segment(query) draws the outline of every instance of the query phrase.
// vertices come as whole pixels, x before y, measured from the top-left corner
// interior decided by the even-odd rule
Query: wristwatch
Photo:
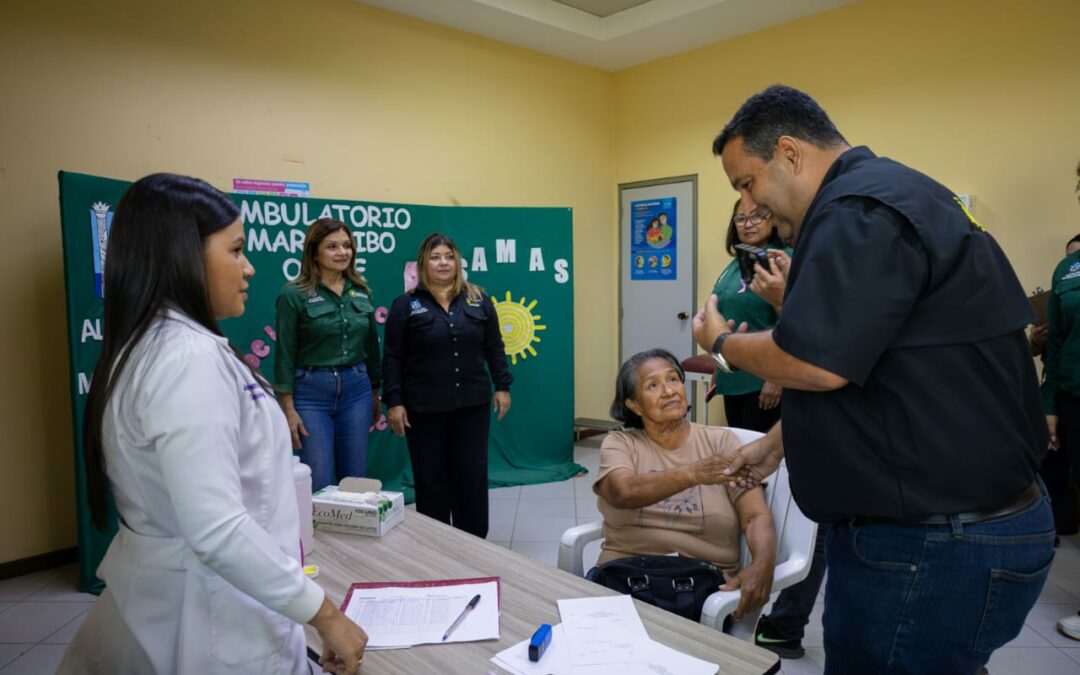
[[[722,353],[722,346],[724,341],[734,333],[726,332],[717,337],[712,346],[711,355],[720,370],[726,373],[732,373],[738,370],[735,366],[731,365],[724,357]]]

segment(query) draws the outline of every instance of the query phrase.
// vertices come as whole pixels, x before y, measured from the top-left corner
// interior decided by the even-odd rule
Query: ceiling
[[[599,17],[606,17],[639,5],[645,4],[651,0],[555,0],[561,4],[584,11]]]
[[[363,3],[609,71],[615,71],[756,31],[844,5],[856,0],[357,0]]]

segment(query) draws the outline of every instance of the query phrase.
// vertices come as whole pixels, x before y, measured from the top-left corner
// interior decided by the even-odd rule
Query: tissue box
[[[329,531],[380,537],[404,520],[404,499],[402,493],[381,491],[381,483],[370,479],[345,478],[339,486],[329,486],[315,493],[312,498],[313,522],[315,530]]]

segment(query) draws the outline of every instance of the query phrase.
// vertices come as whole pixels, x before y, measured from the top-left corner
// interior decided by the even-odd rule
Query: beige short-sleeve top
[[[728,485],[696,485],[651,505],[632,509],[616,508],[598,495],[598,507],[603,517],[604,540],[598,564],[628,556],[677,554],[714,562],[729,575],[738,570],[740,534],[740,524],[734,504],[746,489]],[[674,450],[664,449],[649,439],[642,429],[609,433],[601,447],[601,462],[593,490],[596,494],[599,482],[615,469],[628,468],[639,474],[661,471],[691,464],[715,454],[734,455],[742,444],[732,432],[724,428],[703,426],[691,423],[691,431],[684,445]]]

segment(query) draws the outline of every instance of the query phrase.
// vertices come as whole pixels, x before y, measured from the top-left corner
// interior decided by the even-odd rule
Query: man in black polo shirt
[[[694,321],[695,338],[724,367],[744,369],[783,387],[783,420],[764,439],[744,447],[731,473],[745,466],[757,481],[772,472],[786,454],[793,494],[801,509],[813,519],[834,524],[827,542],[828,579],[824,620],[827,673],[974,674],[997,648],[1017,636],[1045,581],[1053,555],[1054,528],[1047,499],[1035,480],[1038,461],[1047,446],[1048,432],[1023,328],[1034,319],[1020,284],[1000,248],[950,191],[925,175],[859,147],[851,148],[813,98],[789,87],[773,86],[747,100],[713,143],[739,196],[791,225],[796,241],[782,313],[773,331],[732,334],[713,297]]]

